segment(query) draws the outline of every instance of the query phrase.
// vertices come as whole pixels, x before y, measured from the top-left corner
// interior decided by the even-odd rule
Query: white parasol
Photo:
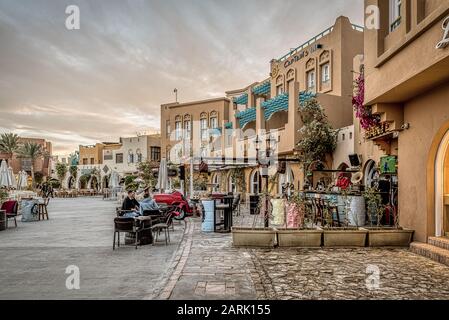
[[[0,187],[4,187],[8,188],[12,187],[12,183],[11,178],[6,161],[4,160],[3,160],[0,165]]]
[[[118,188],[119,186],[119,177],[117,173],[118,172],[113,171],[110,176],[110,188],[113,189]]]
[[[12,168],[10,167],[9,166],[8,171],[10,178],[12,188],[17,188],[17,182]]]
[[[22,176],[20,186],[21,189],[26,189],[28,186],[28,175],[25,171],[21,171],[21,178]]]
[[[164,191],[167,189],[168,185],[168,175],[166,159],[161,159],[158,175],[158,181],[156,187],[161,193],[164,189]]]

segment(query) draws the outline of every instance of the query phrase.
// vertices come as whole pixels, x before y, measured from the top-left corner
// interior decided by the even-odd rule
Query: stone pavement
[[[53,199],[49,205],[50,220],[30,223],[19,223],[19,227],[0,232],[0,299],[228,299],[449,299],[449,268],[403,249],[249,249],[232,247],[232,234],[201,233],[201,218],[188,218],[185,223],[175,224],[176,231],[171,234],[172,243],[168,246],[162,245],[140,247],[137,251],[132,247],[122,247],[112,252],[112,220],[115,215],[115,202],[105,201],[98,198],[80,198],[76,199]],[[65,285],[68,274],[64,272],[69,265],[79,266],[81,282],[79,290],[68,290]],[[254,217],[239,217],[241,223],[252,223]],[[378,282],[374,281],[378,270]]]
[[[284,249],[268,250],[258,249],[250,250],[259,274],[264,274],[264,289],[270,299],[395,299],[449,299],[449,267],[412,253],[406,249]],[[379,270],[379,279],[378,286],[373,286],[370,280],[375,274]]]
[[[373,249],[369,248],[355,249],[255,249],[233,248],[231,234],[201,233],[201,219],[188,219],[185,237],[173,262],[167,279],[159,294],[152,297],[162,299],[330,299],[449,299],[449,268],[425,258],[412,253],[407,249]],[[378,282],[374,277],[379,273]]]
[[[129,246],[112,250],[113,225],[116,202],[103,200],[99,198],[77,198],[73,199],[51,199],[49,206],[50,220],[44,221],[23,223],[19,221],[17,229],[12,228],[0,232],[0,299],[142,299],[151,294],[156,290],[163,279],[183,234],[184,225],[175,224],[176,231],[171,234],[171,244],[167,246],[163,243],[153,246],[145,246],[137,248]],[[80,270],[80,290],[68,290],[65,284],[68,276],[65,272],[68,265],[77,265]]]
[[[155,298],[162,299],[191,299],[195,300],[214,299],[224,299],[228,300],[237,299],[256,299],[257,295],[253,283],[251,271],[254,271],[251,258],[247,251],[231,247],[231,234],[201,233],[201,218],[189,218],[187,222],[186,234],[171,267],[172,275],[166,280],[166,284]]]

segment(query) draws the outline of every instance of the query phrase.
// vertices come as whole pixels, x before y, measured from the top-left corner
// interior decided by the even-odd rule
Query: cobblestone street
[[[407,249],[264,249],[232,248],[231,234],[211,234],[201,233],[200,219],[190,219],[183,244],[174,265],[172,275],[158,298],[165,299],[345,299],[449,299],[449,268],[443,265],[412,253]],[[377,270],[379,271],[378,285],[367,286],[367,280],[371,280]]]
[[[264,250],[250,250],[251,254],[257,265],[257,273],[264,275],[264,289],[269,299],[449,299],[449,268],[443,265],[412,253],[405,249],[286,249]],[[379,271],[379,287],[369,290],[366,282],[373,273],[366,268],[376,266]]]
[[[118,299],[189,299],[198,300],[221,299],[400,299],[449,299],[449,267],[415,254],[406,249],[249,249],[232,247],[232,234],[202,233],[200,218],[188,218],[185,223],[176,223],[170,245],[145,246],[136,250],[132,247],[124,247],[112,252],[112,225],[115,203],[95,198],[61,199],[50,201],[50,220],[31,223],[20,223],[17,229],[11,228],[1,233],[0,287],[0,299],[84,299],[89,298]],[[81,273],[81,290],[67,290],[65,268],[71,264],[79,266]],[[375,282],[366,282],[375,278],[377,270],[379,274],[378,288]],[[239,220],[246,224],[253,219],[243,216]]]

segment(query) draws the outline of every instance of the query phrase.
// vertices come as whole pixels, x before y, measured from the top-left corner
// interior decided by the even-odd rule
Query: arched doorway
[[[254,194],[258,194],[262,192],[262,181],[260,173],[258,169],[256,169],[251,173],[250,182],[250,193]]]
[[[364,183],[365,187],[369,187],[370,188],[374,187],[375,184],[379,177],[379,173],[378,169],[374,160],[368,160],[365,166],[364,175]]]
[[[74,188],[75,186],[75,182],[76,182],[74,177],[72,176],[70,176],[68,180],[68,181],[67,185],[69,190]]]
[[[294,174],[292,168],[289,166],[287,166],[285,174],[279,174],[278,181],[278,194],[283,194],[285,191],[289,196],[294,190]]]
[[[236,193],[237,191],[236,184],[233,178],[232,174],[229,174],[228,181],[228,192]]]
[[[214,192],[219,192],[220,190],[220,173],[215,173],[212,179],[213,188],[212,186],[213,193]]]
[[[98,190],[99,189],[99,185],[98,180],[96,176],[92,176],[90,183],[90,188],[94,190]]]
[[[109,176],[105,176],[103,177],[103,181],[102,183],[103,189],[109,189],[109,180],[110,180]]]
[[[434,192],[435,196],[434,200],[435,216],[435,234],[437,237],[446,235],[449,231],[449,130],[447,130],[442,139],[437,150],[435,162],[434,183]]]

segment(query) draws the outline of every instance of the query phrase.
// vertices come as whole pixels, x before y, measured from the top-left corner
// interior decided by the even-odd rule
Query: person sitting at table
[[[144,215],[144,211],[151,210],[159,210],[159,206],[158,205],[151,196],[149,192],[149,188],[147,189],[146,189],[144,194],[144,198],[140,203],[140,215]]]
[[[122,216],[126,217],[132,217],[139,216],[139,210],[140,206],[139,202],[135,199],[135,195],[134,191],[129,190],[131,191],[128,191],[128,195],[124,200],[122,206],[122,210],[125,211],[129,211]]]

